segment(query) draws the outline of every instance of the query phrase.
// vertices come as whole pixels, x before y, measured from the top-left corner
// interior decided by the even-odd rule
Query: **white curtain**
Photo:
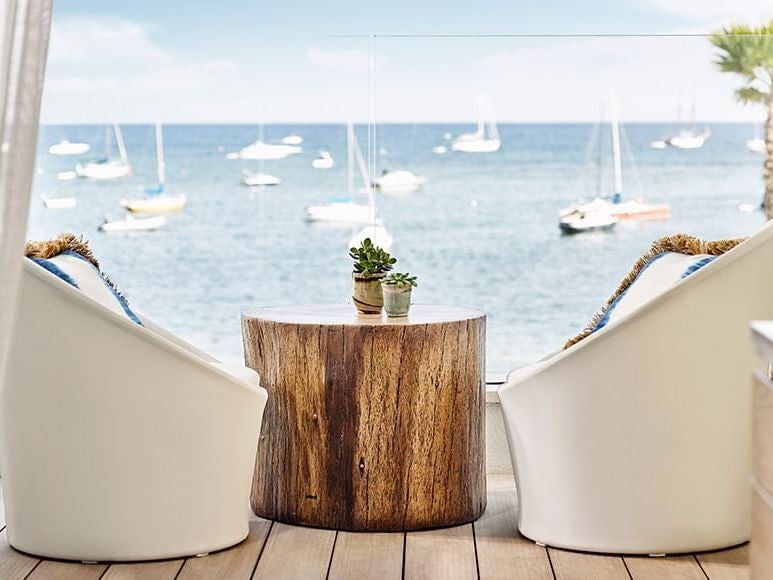
[[[0,49],[0,378],[4,376],[5,362],[9,343],[26,230],[32,182],[34,173],[41,97],[51,18],[51,0],[0,0],[0,31],[2,35]]]

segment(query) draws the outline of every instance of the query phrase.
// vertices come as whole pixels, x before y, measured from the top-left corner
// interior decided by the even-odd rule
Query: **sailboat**
[[[281,143],[287,145],[292,145],[296,146],[302,144],[304,140],[302,136],[293,133],[286,136],[282,138]]]
[[[347,124],[347,149],[348,161],[347,165],[348,185],[348,196],[341,198],[336,198],[323,205],[306,206],[305,213],[307,221],[352,224],[371,224],[375,222],[375,207],[373,203],[365,204],[354,203],[352,196],[355,192],[354,165],[357,164],[364,187],[372,194],[372,189],[365,161],[355,133],[353,124],[350,120]]]
[[[131,175],[131,168],[128,161],[128,157],[120,127],[114,123],[112,127],[119,152],[120,160],[112,160],[109,158],[110,152],[110,131],[108,127],[106,134],[106,152],[105,157],[98,159],[77,164],[75,168],[75,174],[77,177],[97,180],[108,180],[122,178]]]
[[[116,220],[112,220],[106,216],[104,221],[98,228],[98,230],[107,233],[126,233],[138,231],[152,231],[158,229],[166,224],[166,217],[162,215],[158,216],[142,217],[135,217],[131,214],[127,214],[124,219]]]
[[[166,194],[165,173],[165,164],[162,127],[156,122],[155,127],[156,153],[157,157],[157,184],[144,190],[145,196],[135,199],[121,199],[121,206],[134,213],[144,213],[148,214],[167,213],[182,211],[188,198],[184,194],[172,195]]]
[[[760,137],[759,125],[755,125],[754,138],[746,141],[746,147],[748,151],[755,153],[766,153],[766,143],[764,139]]]
[[[616,113],[613,106],[610,120],[613,173],[612,196],[606,195],[602,188],[602,173],[601,162],[603,143],[599,135],[596,162],[598,174],[598,194],[592,201],[585,203],[578,203],[561,210],[559,217],[559,227],[566,233],[573,233],[612,228],[620,219],[666,219],[670,217],[671,209],[669,204],[647,204],[640,198],[623,200],[622,158],[621,151],[621,132]]]
[[[451,146],[453,151],[472,153],[488,153],[495,152],[500,149],[501,143],[497,126],[491,115],[489,115],[489,120],[484,120],[484,113],[487,108],[482,97],[479,99],[477,131],[471,133],[461,134],[452,141]]]
[[[67,138],[59,140],[61,141],[49,147],[49,153],[55,155],[63,156],[80,155],[87,153],[90,149],[89,143],[71,142]]]
[[[702,132],[698,132],[695,120],[695,105],[693,101],[691,112],[691,126],[679,130],[676,134],[665,139],[666,144],[677,149],[697,149],[702,147],[710,136],[710,129],[706,126]]]

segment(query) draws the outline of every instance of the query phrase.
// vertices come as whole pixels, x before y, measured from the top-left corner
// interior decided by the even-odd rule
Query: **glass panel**
[[[718,71],[715,52],[707,37],[612,37],[379,37],[376,41],[376,175],[405,169],[427,181],[418,192],[379,194],[378,213],[395,239],[394,250],[401,258],[400,266],[420,276],[417,302],[443,302],[481,307],[488,313],[488,378],[501,378],[508,369],[531,362],[557,350],[586,324],[654,239],[680,231],[709,239],[746,235],[765,221],[756,209],[762,196],[762,155],[748,151],[745,143],[759,133],[764,107],[740,107],[733,92],[742,79]],[[621,220],[612,230],[563,236],[558,226],[560,211],[582,199],[613,195],[618,190],[623,201],[640,198],[651,204],[671,204],[671,219]]]

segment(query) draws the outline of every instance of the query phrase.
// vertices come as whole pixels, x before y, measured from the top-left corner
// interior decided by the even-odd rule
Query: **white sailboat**
[[[760,137],[759,125],[755,125],[754,138],[746,141],[746,147],[748,151],[755,153],[766,153],[766,143],[764,139]]]
[[[131,168],[128,161],[128,157],[123,139],[122,133],[118,124],[112,124],[113,132],[118,147],[120,158],[119,160],[112,160],[109,158],[110,152],[110,131],[108,127],[106,137],[106,152],[105,157],[99,159],[76,164],[75,173],[77,177],[98,180],[109,180],[121,178],[131,175]]]
[[[123,198],[120,205],[130,212],[150,214],[178,212],[182,210],[186,204],[187,198],[185,194],[170,195],[166,192],[165,173],[165,163],[162,126],[156,122],[155,127],[155,134],[157,161],[157,185],[145,189],[145,195],[139,198]]]
[[[698,131],[695,120],[695,105],[693,101],[691,109],[691,116],[690,127],[686,127],[679,130],[676,134],[665,139],[666,144],[677,149],[698,149],[704,146],[705,142],[710,136],[710,130],[707,126],[700,132]]]
[[[62,156],[81,155],[86,153],[90,150],[90,146],[88,143],[72,142],[65,138],[56,144],[52,145],[49,149],[50,154]]]
[[[471,133],[461,134],[452,141],[451,146],[453,151],[469,153],[491,153],[499,150],[501,143],[496,123],[493,119],[493,114],[485,115],[487,108],[490,112],[490,107],[486,107],[483,99],[480,97],[478,111],[478,124],[476,132]],[[488,120],[483,118],[489,116]]]
[[[126,233],[140,231],[152,231],[158,229],[166,224],[166,216],[135,217],[131,214],[127,214],[124,219],[116,220],[112,220],[106,217],[104,222],[99,226],[98,230],[107,233]]]
[[[357,164],[364,187],[372,194],[372,189],[369,178],[366,164],[355,133],[353,124],[350,120],[347,124],[347,151],[348,161],[347,165],[348,187],[348,197],[334,199],[323,205],[306,206],[305,210],[306,220],[313,222],[321,222],[351,224],[374,224],[376,220],[374,203],[360,204],[353,201],[352,197],[355,193],[355,186],[354,165]]]
[[[72,208],[77,206],[77,199],[71,196],[61,197],[49,197],[46,193],[41,194],[41,198],[45,207],[51,209],[63,209]]]
[[[621,133],[615,108],[612,107],[610,120],[613,169],[612,195],[605,194],[602,188],[601,160],[603,144],[599,134],[596,162],[597,170],[599,175],[597,196],[591,202],[574,204],[560,211],[559,218],[559,227],[566,233],[573,233],[612,228],[620,219],[665,219],[670,217],[671,208],[669,204],[647,204],[640,198],[623,200],[622,156],[621,151]]]

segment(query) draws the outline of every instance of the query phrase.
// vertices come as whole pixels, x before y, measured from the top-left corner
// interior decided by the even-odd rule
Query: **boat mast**
[[[350,196],[354,194],[354,148],[353,144],[354,134],[353,124],[350,119],[347,123],[347,189]]]
[[[610,98],[611,130],[612,128],[612,145],[613,163],[614,179],[613,194],[617,196],[621,195],[623,190],[622,175],[622,166],[620,140],[620,133],[616,107],[614,100]]]
[[[161,123],[156,123],[155,126],[156,150],[157,158],[157,163],[158,183],[163,187],[165,183],[165,164],[163,144],[163,137]]]
[[[119,124],[114,124],[113,127],[117,144],[119,150],[120,158],[123,163],[128,166],[128,157],[127,153],[123,139],[121,130]]]

